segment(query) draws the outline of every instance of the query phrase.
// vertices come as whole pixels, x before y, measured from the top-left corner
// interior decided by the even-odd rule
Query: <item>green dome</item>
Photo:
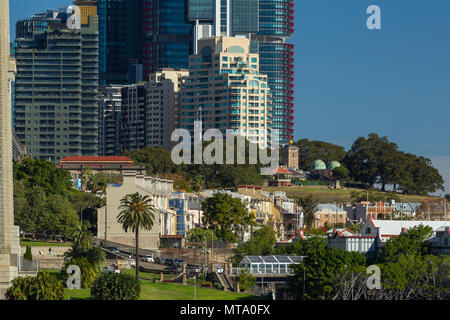
[[[329,170],[333,170],[339,167],[341,167],[341,164],[337,161],[332,161],[329,165]]]
[[[326,170],[326,164],[321,160],[317,160],[313,162],[313,166],[314,170]]]

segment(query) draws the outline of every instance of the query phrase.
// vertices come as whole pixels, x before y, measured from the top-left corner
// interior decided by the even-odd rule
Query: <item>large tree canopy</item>
[[[202,209],[204,213],[202,220],[203,224],[209,229],[213,230],[218,239],[225,241],[236,242],[249,225],[250,226],[255,225],[255,218],[240,199],[234,198],[227,194],[216,193],[213,197],[208,198],[202,202]]]
[[[344,158],[346,154],[344,147],[332,144],[327,142],[321,141],[310,141],[307,139],[301,139],[293,144],[299,148],[299,166],[305,170],[310,170],[314,161],[319,159],[329,163],[332,161],[337,161],[341,162]]]

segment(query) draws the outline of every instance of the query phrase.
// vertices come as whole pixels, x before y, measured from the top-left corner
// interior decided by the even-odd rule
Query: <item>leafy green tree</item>
[[[193,228],[188,232],[187,239],[191,242],[202,242],[206,240],[207,242],[216,241],[218,240],[217,236],[209,230],[204,228]]]
[[[334,169],[333,170],[333,176],[339,179],[347,179],[345,178],[349,177],[350,172],[349,171],[345,166],[341,165],[341,166]]]
[[[41,212],[40,224],[40,228],[45,231],[51,234],[58,234],[68,236],[73,232],[79,223],[79,219],[77,214],[72,205],[67,198],[61,195],[51,194],[47,199],[43,212]]]
[[[377,134],[373,133],[369,134],[368,138],[360,137],[356,139],[344,160],[344,164],[349,170],[352,177],[357,181],[367,184],[367,186],[372,186],[376,183],[379,182],[383,184],[383,190],[386,183],[386,177],[389,175],[387,167],[389,160],[397,151],[397,145],[389,142],[387,137],[380,138]]]
[[[6,292],[5,297],[8,300],[63,300],[64,298],[62,285],[55,276],[45,272],[39,272],[36,277],[18,277],[13,280],[12,285]]]
[[[313,226],[314,222],[314,215],[317,210],[317,208],[318,200],[313,198],[311,194],[309,196],[301,198],[296,198],[296,201],[299,206],[303,209],[304,217],[304,223],[310,230]]]
[[[272,227],[268,226],[262,226],[261,228],[253,232],[249,241],[240,244],[236,249],[236,253],[233,259],[234,264],[238,265],[241,260],[247,255],[251,255],[262,256],[272,255],[274,251],[274,247],[277,241],[275,232]]]
[[[447,202],[450,202],[450,194],[446,194],[445,197],[447,200]]]
[[[28,188],[38,186],[44,189],[44,191],[47,195],[54,193],[54,190],[72,190],[71,174],[66,170],[61,170],[56,167],[56,165],[50,162],[42,160],[34,160],[30,158],[26,158],[20,163],[14,163],[14,178],[18,180],[23,180],[26,187]]]
[[[152,200],[147,196],[143,196],[136,192],[136,193],[127,195],[123,198],[121,200],[120,212],[117,218],[117,220],[122,226],[125,232],[129,230],[135,232],[136,252],[136,280],[139,281],[139,229],[147,230],[151,230],[153,226],[155,218],[155,207],[151,204]]]
[[[24,259],[29,260],[27,261],[32,261],[33,259],[32,254],[31,247],[27,245],[26,247],[26,251],[24,255]]]
[[[91,247],[92,249],[92,242],[93,236],[91,232],[84,227],[80,225],[78,225],[78,226],[72,235],[73,239],[73,243],[72,247],[76,249],[74,250],[81,251],[88,251]]]
[[[290,292],[298,297],[303,295],[303,284],[305,289],[305,299],[330,299],[334,289],[334,278],[336,274],[348,268],[359,272],[366,264],[366,259],[364,255],[356,252],[349,252],[339,249],[330,248],[325,240],[313,237],[307,240],[300,240],[296,242],[304,242],[298,245],[296,249],[303,253],[304,258],[300,263],[291,266],[294,271],[294,275],[289,279],[288,284]]]
[[[243,270],[238,276],[237,279],[236,279],[239,284],[240,288],[239,288],[241,292],[245,292],[246,291],[251,287],[255,286],[256,282],[256,278],[249,274],[247,270]]]
[[[91,298],[95,300],[138,300],[140,295],[141,289],[140,283],[137,279],[130,275],[120,273],[122,274],[104,274],[97,278],[93,284],[91,290]]]
[[[208,229],[212,229],[214,233],[220,240],[234,242],[238,240],[238,236],[243,234],[247,227],[256,225],[254,214],[251,213],[240,199],[234,198],[227,194],[217,193],[212,197],[208,198],[202,202],[203,217],[202,222]]]
[[[192,179],[192,180],[190,184],[192,188],[195,192],[198,192],[202,190],[204,186],[205,182],[202,176],[198,175]]]
[[[428,226],[419,225],[412,228],[408,229],[406,233],[401,235],[398,237],[392,238],[383,246],[382,251],[380,257],[380,262],[396,262],[401,254],[406,256],[415,255],[419,255],[423,256],[427,254],[429,244],[425,241],[430,238],[433,232],[432,228]]]
[[[302,139],[293,144],[299,148],[299,166],[304,169],[307,170],[311,169],[312,165],[315,160],[320,159],[328,163],[332,161],[336,161],[340,162],[345,158],[346,154],[344,147],[321,141],[310,141],[307,139]]]

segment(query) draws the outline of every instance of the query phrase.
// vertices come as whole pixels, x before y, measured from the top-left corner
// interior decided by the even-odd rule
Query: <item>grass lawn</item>
[[[69,247],[73,244],[69,243],[65,243],[49,242],[33,240],[21,240],[21,246],[25,247],[26,246],[36,247],[45,246],[64,247]]]
[[[318,199],[320,203],[345,202],[351,202],[351,192],[356,191],[361,193],[366,191],[361,189],[350,188],[347,190],[331,190],[326,186],[295,186],[291,187],[263,187],[264,191],[274,192],[275,191],[285,191],[288,197],[304,197],[312,194],[313,198]],[[417,196],[411,196],[397,195],[401,198],[402,202],[421,202],[427,197]]]
[[[140,272],[141,282],[141,293],[140,300],[194,300],[194,286],[174,283],[162,283],[158,281],[153,284],[153,280],[146,280],[149,279],[159,279],[161,275],[142,272]],[[213,289],[197,287],[197,300],[261,300],[261,297],[252,296],[244,293],[236,293]],[[65,287],[64,294],[65,298],[75,300],[84,299],[90,299],[90,289],[70,290]],[[50,270],[45,270],[58,276],[61,281],[60,271]],[[123,273],[135,274],[135,270],[122,270]],[[174,278],[176,275],[164,275],[164,278],[168,280]]]

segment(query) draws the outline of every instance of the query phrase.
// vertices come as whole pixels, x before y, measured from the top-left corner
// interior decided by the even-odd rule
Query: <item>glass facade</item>
[[[272,91],[273,97],[273,121],[272,128],[279,130],[281,144],[288,144],[293,137],[294,100],[293,95],[294,70],[293,61],[293,54],[294,46],[285,42],[294,33],[294,5],[293,0],[259,0],[259,30],[256,36],[252,37],[254,44],[260,55],[260,68],[261,72],[267,74],[269,79],[269,86]]]
[[[137,61],[142,64],[142,0],[98,0],[96,4],[99,17],[99,29],[100,83],[101,85],[112,84],[129,84],[128,70],[130,61]]]
[[[171,198],[169,201],[169,207],[170,209],[175,211],[176,213],[176,231],[177,235],[181,235],[184,237],[186,232],[186,228],[185,205],[185,201],[184,194],[182,193],[172,193]]]
[[[187,1],[171,0],[144,0],[142,9],[143,13],[143,31],[144,35],[143,46],[143,51],[144,79],[148,79],[149,75],[163,68],[188,68],[189,64],[189,55],[192,54],[192,34],[193,26],[186,21],[187,9]]]
[[[214,14],[215,0],[188,0],[188,19],[191,20],[208,20],[210,21],[214,19]]]
[[[259,30],[259,0],[232,0],[232,14],[233,20],[232,25],[233,33],[257,33]]]

